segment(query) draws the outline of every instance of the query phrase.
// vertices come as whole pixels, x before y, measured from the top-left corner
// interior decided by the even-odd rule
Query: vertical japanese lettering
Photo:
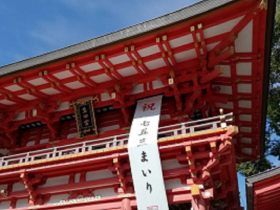
[[[152,191],[152,185],[147,182],[146,189],[150,191],[151,194]]]
[[[140,154],[142,154],[142,158],[141,161],[144,162],[148,162],[147,155],[145,151],[141,151],[143,152]]]

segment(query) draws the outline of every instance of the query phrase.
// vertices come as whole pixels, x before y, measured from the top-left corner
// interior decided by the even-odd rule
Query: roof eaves
[[[10,64],[0,67],[0,76],[29,68],[60,59],[76,54],[90,50],[119,41],[139,35],[147,32],[185,20],[210,11],[211,10],[215,9],[231,2],[233,2],[236,0],[205,0],[165,15],[142,23],[128,27],[118,31],[108,34],[86,41],[60,49],[31,58],[14,63]]]
[[[270,170],[257,174],[246,178],[246,184],[249,183],[254,184],[254,183],[262,181],[276,176],[280,176],[280,166],[275,168],[274,168]]]
[[[254,208],[254,184],[262,181],[276,176],[280,176],[280,166],[278,167],[277,167],[267,171],[254,175],[251,176],[246,178],[245,185],[246,183],[246,194],[247,210],[253,210]]]

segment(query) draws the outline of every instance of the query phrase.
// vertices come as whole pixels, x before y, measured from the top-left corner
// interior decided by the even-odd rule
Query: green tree
[[[269,81],[269,86],[268,107],[267,113],[268,121],[267,119],[268,127],[272,133],[273,131],[275,134],[280,136],[280,106],[279,108],[280,102],[280,6],[280,0],[277,0],[277,6],[276,10],[274,26],[274,30],[272,42],[271,57],[271,65]]]
[[[280,0],[277,0],[276,11],[275,15],[274,30],[272,42],[271,57],[271,65],[269,81],[269,91],[268,100],[267,121],[267,130],[271,133],[276,134],[276,136],[280,136],[280,6]],[[270,139],[268,143],[269,143],[269,147],[266,148],[268,154],[275,156],[280,160],[280,142],[277,138],[275,139]],[[270,136],[267,137],[270,138]]]
[[[272,147],[271,141],[270,139],[271,133],[267,131],[266,133],[265,146],[265,152],[266,150],[265,156],[260,158],[258,161],[254,162],[255,161],[250,161],[244,162],[237,164],[237,171],[240,171],[245,177],[250,176],[267,170],[273,168],[273,164],[266,158],[267,155],[271,155],[271,151]]]
[[[265,171],[272,168],[272,165],[265,157],[261,157],[257,162],[249,161],[238,164],[237,165],[237,170],[240,171],[241,171],[241,173],[247,177],[258,173],[261,172]]]

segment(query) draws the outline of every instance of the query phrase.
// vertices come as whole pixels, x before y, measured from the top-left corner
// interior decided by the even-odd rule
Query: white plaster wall
[[[235,51],[238,52],[252,52],[253,44],[253,21],[254,20],[250,21],[238,35],[238,37],[235,41]]]
[[[15,121],[17,121],[25,119],[25,112],[20,112],[16,117],[14,120]]]
[[[16,204],[16,208],[20,208],[27,207],[29,206],[28,199],[21,199],[17,200]]]
[[[14,183],[12,188],[12,192],[25,190],[25,188],[23,184],[21,183]]]
[[[166,180],[165,182],[165,186],[166,190],[180,188],[188,186],[186,185],[181,184],[181,180],[177,178],[177,179]]]
[[[7,186],[7,184],[4,184],[0,185],[0,191],[4,189],[7,189],[8,184]]]
[[[0,153],[3,153],[1,154],[6,155],[9,151],[10,150],[4,149],[0,149]]]
[[[241,150],[242,152],[247,154],[252,155],[252,148],[242,148]]]
[[[75,183],[78,183],[80,179],[80,173],[76,174],[75,175],[75,180],[74,178]]]
[[[69,175],[67,176],[61,176],[52,178],[48,178],[45,184],[46,185],[42,185],[38,187],[41,188],[55,186],[68,184],[69,176]]]
[[[26,146],[31,146],[35,145],[35,141],[31,141],[27,143]]]
[[[79,134],[77,133],[71,133],[67,135],[67,139],[74,138]]]
[[[9,209],[10,205],[10,201],[4,201],[0,203],[0,209],[3,210],[1,209],[5,210],[3,209]]]
[[[178,168],[182,168],[187,165],[183,165],[179,164],[177,159],[168,159],[170,160],[165,160],[161,162],[162,164],[162,169],[165,170],[173,169]]]
[[[132,95],[140,93],[144,91],[144,87],[143,84],[138,84],[138,85],[134,87],[130,95]]]
[[[104,127],[99,128],[99,131],[102,132],[108,131],[111,130],[118,129],[121,127],[118,125],[114,125],[110,126]]]
[[[160,116],[160,120],[164,120],[169,119],[171,118],[169,114],[165,114],[167,115],[162,115]]]
[[[248,133],[251,133],[252,132],[252,128],[250,127],[242,127],[241,126],[240,131]]]
[[[105,170],[93,171],[86,173],[86,181],[96,180],[101,179],[113,177],[117,176],[113,174],[112,173],[112,172],[106,169]]]
[[[51,196],[50,201],[49,199],[49,203],[48,201],[47,204],[51,204],[58,203],[62,200],[66,200],[69,196],[69,194],[58,194],[60,195],[55,195]]]
[[[94,195],[97,196],[106,197],[119,195],[114,191],[114,188],[104,188],[106,189],[102,189],[96,190],[94,191]]]
[[[45,139],[41,139],[39,143],[41,144],[46,143],[50,142],[49,141],[49,139],[47,138],[43,138]]]
[[[163,85],[162,81],[156,81],[158,80],[152,82],[153,89],[158,89],[166,86],[168,85]]]
[[[69,102],[63,102],[63,104],[62,102],[56,110],[56,112],[59,111],[61,111],[69,109]]]

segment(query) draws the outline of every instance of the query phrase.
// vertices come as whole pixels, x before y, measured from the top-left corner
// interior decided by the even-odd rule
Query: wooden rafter
[[[95,82],[88,78],[87,72],[86,74],[83,70],[82,71],[78,65],[77,67],[75,63],[70,63],[72,64],[66,64],[66,69],[69,69],[71,73],[75,75],[77,79],[77,81],[81,82],[82,84],[91,89],[93,87],[97,87],[97,84]]]

